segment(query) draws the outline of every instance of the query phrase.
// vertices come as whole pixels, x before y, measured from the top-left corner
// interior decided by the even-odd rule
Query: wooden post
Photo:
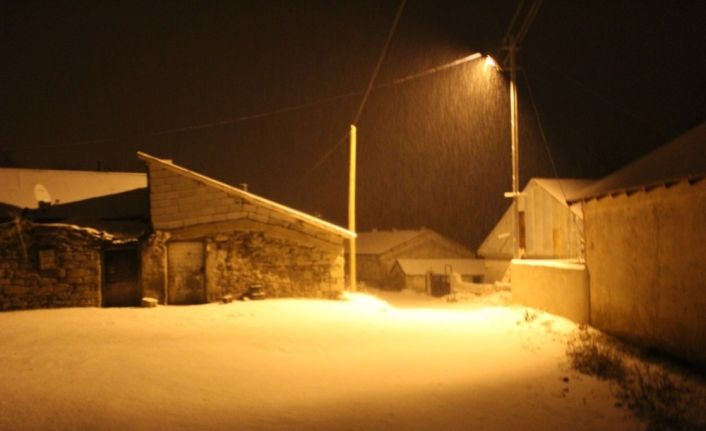
[[[356,159],[356,138],[357,130],[355,125],[350,125],[350,144],[349,179],[348,229],[353,232],[356,232],[355,213]],[[357,289],[356,270],[356,237],[349,239],[349,278],[350,284],[348,289],[354,293]]]

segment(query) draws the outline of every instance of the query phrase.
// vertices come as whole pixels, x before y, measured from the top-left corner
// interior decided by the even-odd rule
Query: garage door
[[[205,302],[204,263],[204,246],[202,242],[170,242],[168,245],[168,304],[195,304]]]

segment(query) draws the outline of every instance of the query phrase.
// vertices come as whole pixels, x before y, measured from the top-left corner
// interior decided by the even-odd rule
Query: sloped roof
[[[565,203],[570,202],[585,189],[595,183],[595,180],[585,179],[563,178],[534,178],[529,182],[534,182],[543,188],[559,201]]]
[[[580,200],[593,198],[653,185],[688,178],[706,176],[706,121],[699,125],[677,137],[673,140],[600,180],[583,190],[572,200]]]
[[[32,210],[27,213],[26,217],[37,223],[58,223],[72,225],[104,231],[118,237],[138,238],[150,230],[149,196],[148,188],[142,188],[125,192],[93,198],[61,205],[53,205]]]
[[[582,190],[591,185],[595,180],[580,179],[532,178],[525,187],[521,193],[526,194],[533,190],[540,189],[544,191],[578,217],[583,218],[581,205],[576,204],[571,206],[571,199],[580,194]],[[486,237],[478,249],[478,254],[485,257],[511,257],[513,253],[513,235],[512,216],[513,205],[512,202],[503,215]]]
[[[418,236],[423,234],[426,230],[393,230],[389,231],[381,231],[359,232],[356,242],[357,254],[380,254],[409,241]]]
[[[264,207],[276,212],[283,214],[338,236],[345,238],[355,238],[356,234],[353,232],[316,217],[310,215],[243,190],[198,173],[177,165],[168,160],[160,159],[151,155],[139,151],[137,154],[139,158],[149,163],[154,163],[171,171],[192,179],[207,186],[216,188],[228,194]]]
[[[44,201],[53,204],[62,204],[147,187],[147,176],[143,173],[105,172],[37,169],[9,168],[0,168],[0,202],[21,208],[38,209],[38,201]]]
[[[485,271],[485,265],[483,260],[475,259],[397,259],[397,263],[406,275],[423,275],[430,271],[438,274],[442,274],[449,270],[464,275],[483,275]]]

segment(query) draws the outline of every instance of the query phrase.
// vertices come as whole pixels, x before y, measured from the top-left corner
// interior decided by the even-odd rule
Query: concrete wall
[[[591,279],[591,324],[601,329],[646,345],[653,346],[700,364],[706,364],[706,180],[694,184],[684,181],[667,188],[663,187],[589,201],[584,204],[586,243],[586,260]]]
[[[588,276],[585,265],[560,261],[544,260],[525,260],[515,259],[511,263],[512,297],[514,302],[548,311],[580,323],[588,323],[590,312]]]
[[[510,265],[510,260],[500,259],[484,259],[485,272],[483,278],[483,283],[493,283],[498,282],[502,280]]]
[[[103,238],[95,231],[70,227],[44,226],[25,222],[18,225],[11,223],[0,226],[0,310],[82,306],[101,306],[101,250]]]

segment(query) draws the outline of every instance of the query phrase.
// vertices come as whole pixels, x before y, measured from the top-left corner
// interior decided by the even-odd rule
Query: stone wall
[[[141,269],[140,273],[143,296],[156,299],[164,305],[167,274],[167,252],[166,243],[170,237],[167,232],[158,231],[152,234],[148,240],[142,244],[141,253]]]
[[[25,222],[19,224],[9,223],[0,226],[0,310],[82,306],[101,306],[101,247],[104,240],[98,232],[88,229],[82,229],[70,226],[50,225],[38,225]]]
[[[591,297],[591,324],[607,332],[666,351],[702,365],[706,364],[706,214],[706,179],[698,182],[681,181],[668,187],[661,186],[629,194],[622,194],[589,201],[584,204],[584,214],[586,238],[586,263],[590,273]]]
[[[343,290],[342,267],[343,269],[342,253],[292,241],[267,235],[264,231],[236,231],[228,233],[222,233],[209,238],[206,250],[206,283],[210,301],[219,292],[227,293],[237,297],[246,291],[250,285],[261,284],[269,297],[305,297],[330,296]]]
[[[230,294],[237,298],[247,291],[248,287],[254,284],[262,285],[268,297],[331,297],[344,289],[343,256],[343,239],[333,243],[316,238],[299,231],[248,219],[196,225],[168,231],[157,231],[143,249],[142,284],[145,295],[155,297],[163,303],[168,282],[167,265],[167,247],[170,241],[199,241],[205,244],[204,270],[206,301],[219,301],[224,295]]]

